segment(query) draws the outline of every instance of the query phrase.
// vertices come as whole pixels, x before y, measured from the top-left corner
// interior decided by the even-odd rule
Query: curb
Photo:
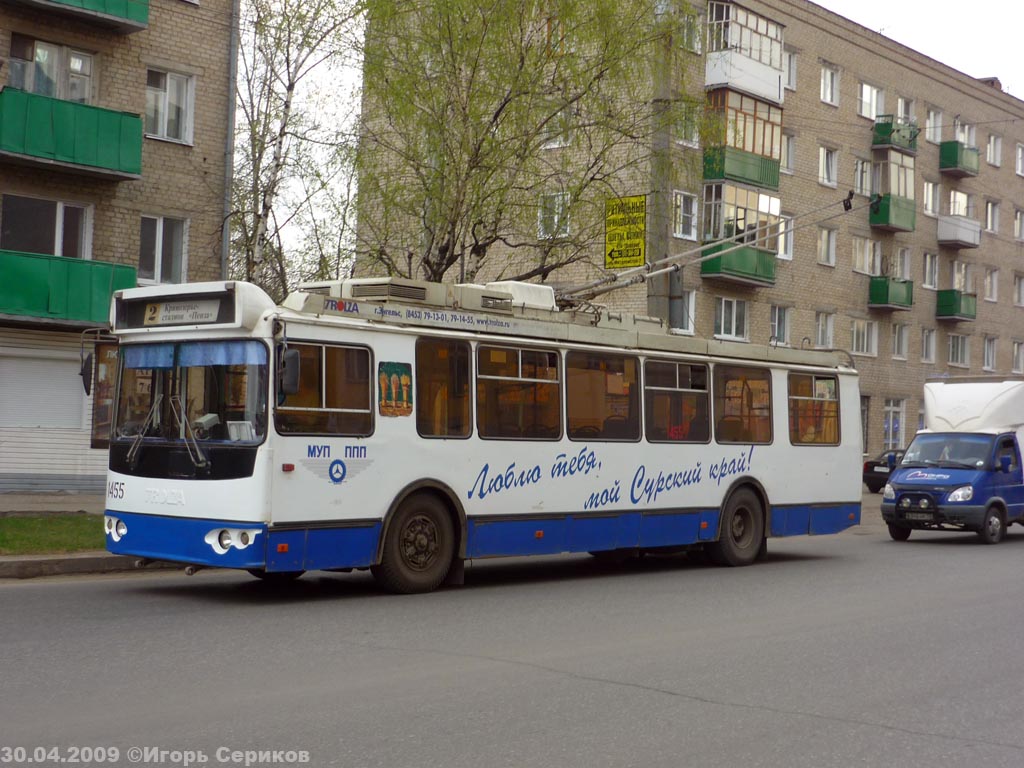
[[[116,555],[101,551],[52,555],[14,556],[0,558],[0,579],[27,579],[48,576],[114,573],[140,570],[134,565],[139,558]],[[182,564],[166,562],[154,562],[147,565],[145,569],[158,569],[181,568]]]

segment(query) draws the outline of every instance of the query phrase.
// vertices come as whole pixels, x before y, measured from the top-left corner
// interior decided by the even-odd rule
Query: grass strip
[[[13,516],[0,518],[0,555],[54,554],[105,549],[105,540],[102,515],[67,514],[63,515]]]

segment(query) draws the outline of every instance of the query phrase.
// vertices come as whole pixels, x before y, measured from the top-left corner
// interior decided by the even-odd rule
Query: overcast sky
[[[817,4],[973,77],[998,77],[1005,91],[1024,100],[1024,60],[1020,35],[1024,25],[1024,4],[1019,0],[929,0],[813,0]]]

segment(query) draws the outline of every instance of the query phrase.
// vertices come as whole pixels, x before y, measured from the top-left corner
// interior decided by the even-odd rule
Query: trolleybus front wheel
[[[403,501],[387,529],[380,563],[370,568],[374,576],[387,590],[400,593],[428,592],[438,587],[446,577],[454,556],[454,531],[452,521],[443,503],[435,496],[428,494],[416,494]]]
[[[761,550],[764,538],[764,513],[760,500],[754,492],[747,488],[741,488],[731,495],[723,510],[721,523],[719,540],[706,546],[709,557],[715,564],[733,566],[744,566],[753,563]]]

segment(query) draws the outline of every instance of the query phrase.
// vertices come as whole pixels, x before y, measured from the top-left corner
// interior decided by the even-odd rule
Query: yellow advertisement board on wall
[[[605,246],[605,268],[611,270],[638,267],[645,263],[646,213],[646,195],[606,199]]]

